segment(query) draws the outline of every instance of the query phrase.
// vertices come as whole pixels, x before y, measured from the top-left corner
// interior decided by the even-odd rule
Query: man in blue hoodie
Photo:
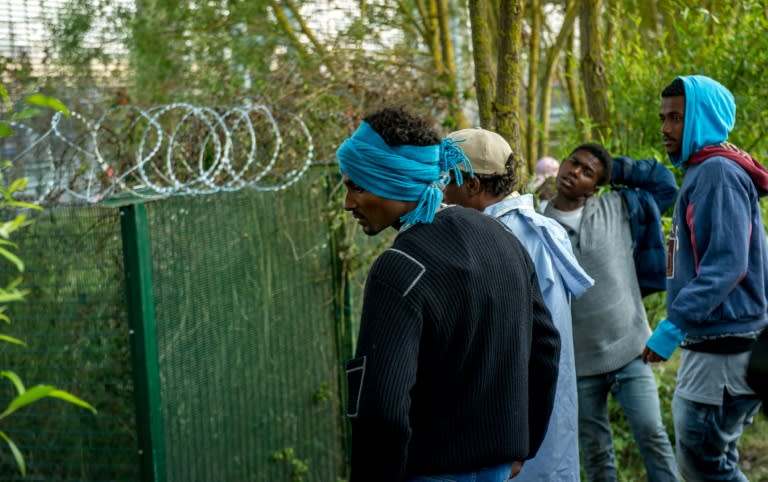
[[[740,435],[759,408],[759,399],[747,383],[746,373],[751,347],[759,332],[768,325],[768,250],[758,199],[768,192],[768,172],[746,152],[726,142],[735,122],[735,102],[732,93],[711,78],[695,75],[677,78],[663,91],[660,113],[665,148],[673,164],[685,170],[668,241],[667,292],[667,319],[661,321],[647,343],[642,359],[647,362],[667,361],[677,346],[683,347],[672,408],[676,435],[677,456],[682,476],[689,482],[711,480],[747,481],[739,467],[737,446]]]

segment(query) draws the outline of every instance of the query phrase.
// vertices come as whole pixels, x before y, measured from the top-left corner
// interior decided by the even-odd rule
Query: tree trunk
[[[533,172],[538,155],[537,143],[539,131],[537,122],[538,116],[538,96],[539,76],[540,50],[542,18],[541,4],[540,0],[530,0],[530,8],[531,28],[528,69],[527,102],[526,143],[526,148],[525,153],[527,161],[529,172]]]
[[[455,58],[455,51],[450,26],[450,12],[448,0],[437,0],[438,14],[438,22],[440,35],[441,53],[445,71],[445,75],[441,77],[439,81],[448,84],[450,95],[450,105],[449,110],[455,127],[460,129],[468,126],[468,122],[463,113],[458,86],[458,79]]]
[[[302,32],[308,39],[322,59],[324,64],[333,76],[337,78],[336,70],[332,60],[328,55],[324,45],[316,36],[305,20],[301,15],[299,10],[292,0],[283,0],[291,12],[295,21],[298,23]]]
[[[489,26],[490,13],[489,8],[489,0],[469,0],[469,7],[472,38],[474,67],[475,73],[475,85],[480,121],[480,125],[485,128],[491,130],[495,129],[495,124],[492,105],[495,94],[495,62],[492,56],[492,44]]]
[[[549,139],[551,100],[552,89],[553,85],[559,63],[558,61],[573,31],[577,11],[575,0],[572,0],[567,3],[561,28],[552,46],[548,49],[545,64],[545,73],[541,83],[540,93],[541,103],[541,123],[542,127],[538,151],[538,156],[545,156],[549,154]]]
[[[566,55],[563,76],[561,83],[566,86],[566,91],[571,108],[574,125],[579,126],[580,119],[582,119],[586,110],[585,103],[578,75],[577,58],[575,50],[575,36],[572,31],[567,40],[568,48]]]
[[[602,0],[584,0],[581,4],[580,20],[581,60],[582,77],[586,94],[587,107],[592,123],[592,138],[600,142],[607,138],[609,128],[608,123],[608,107],[603,56],[603,48],[600,27],[600,14],[602,10]]]
[[[528,170],[523,158],[520,135],[521,121],[520,95],[522,90],[521,79],[522,26],[524,19],[524,7],[523,0],[507,0],[502,2],[499,18],[499,24],[505,27],[499,30],[499,38],[497,76],[497,92],[494,110],[496,132],[505,138],[510,144],[515,161],[518,188],[527,180]]]
[[[323,43],[319,40],[300,13],[296,4],[291,0],[282,0],[286,7],[290,12],[293,19],[298,25],[300,30],[308,39],[330,74],[335,78],[338,78],[333,59],[328,54]],[[270,4],[279,22],[289,36],[294,47],[303,55],[308,57],[309,55],[303,47],[283,10],[283,6],[279,4],[276,0],[270,0]]]
[[[292,26],[282,6],[275,0],[268,0],[272,9],[278,24],[283,30],[285,34],[289,39],[292,46],[293,46],[302,58],[307,58],[309,55]]]
[[[441,50],[442,57],[445,68],[451,78],[455,81],[456,74],[455,54],[451,35],[450,24],[450,12],[448,0],[437,0],[437,6],[438,22],[440,34]]]
[[[437,74],[441,75],[445,73],[445,66],[443,60],[443,55],[440,46],[440,33],[438,19],[438,0],[426,0],[426,4],[424,10],[425,15],[424,22],[428,37],[426,40],[429,47]]]

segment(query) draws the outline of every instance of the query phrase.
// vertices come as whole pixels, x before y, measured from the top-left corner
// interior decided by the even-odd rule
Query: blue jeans
[[[579,411],[579,443],[582,450],[585,471],[590,482],[617,481],[613,442],[608,411],[608,396],[610,392],[622,407],[644,462],[648,480],[652,482],[669,481],[678,481],[678,475],[671,444],[662,422],[657,387],[651,367],[647,365],[638,357],[620,369],[608,373],[591,376],[583,376],[577,378]]]
[[[738,466],[739,456],[737,444],[744,427],[749,424],[759,408],[760,400],[753,396],[732,396],[725,391],[722,405],[710,405],[687,400],[674,395],[672,405],[676,436],[676,449],[681,472],[687,482],[710,481],[731,481],[748,482]]]
[[[408,479],[408,482],[507,482],[512,467],[511,463],[480,469],[475,471],[457,474],[450,474],[430,476],[418,476]]]

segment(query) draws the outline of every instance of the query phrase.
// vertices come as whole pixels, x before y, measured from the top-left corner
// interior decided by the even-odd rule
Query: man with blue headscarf
[[[370,236],[390,227],[400,230],[392,245],[376,259],[367,277],[355,357],[345,364],[348,377],[348,410],[352,431],[350,482],[422,482],[441,475],[455,481],[502,482],[519,472],[521,462],[534,456],[544,437],[553,403],[560,346],[560,339],[541,295],[532,261],[518,240],[501,223],[472,209],[442,205],[442,191],[452,172],[461,183],[460,163],[471,173],[470,163],[450,139],[442,141],[426,123],[401,109],[385,109],[366,117],[356,132],[341,145],[336,153],[347,190],[344,206]]]
[[[647,362],[668,360],[678,345],[683,347],[672,406],[676,437],[677,457],[681,473],[688,482],[710,480],[747,481],[738,465],[737,443],[742,432],[759,408],[759,399],[747,383],[746,372],[751,348],[759,332],[768,325],[768,248],[758,199],[768,192],[768,171],[747,153],[726,141],[735,123],[735,101],[730,91],[710,77],[694,75],[676,78],[663,92],[660,113],[665,148],[673,164],[685,170],[668,241],[667,292],[667,318],[661,321],[648,342],[642,358]]]

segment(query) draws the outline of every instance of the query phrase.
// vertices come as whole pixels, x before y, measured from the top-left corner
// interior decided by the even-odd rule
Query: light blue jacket
[[[561,351],[555,401],[547,433],[537,454],[533,459],[526,461],[521,472],[514,481],[579,481],[578,430],[577,426],[578,410],[570,298],[580,296],[595,282],[582,269],[575,258],[567,232],[559,223],[536,212],[531,194],[521,195],[512,194],[503,200],[486,208],[485,213],[498,219],[520,240],[534,262],[538,280],[545,302],[551,313],[552,319],[561,336]]]

